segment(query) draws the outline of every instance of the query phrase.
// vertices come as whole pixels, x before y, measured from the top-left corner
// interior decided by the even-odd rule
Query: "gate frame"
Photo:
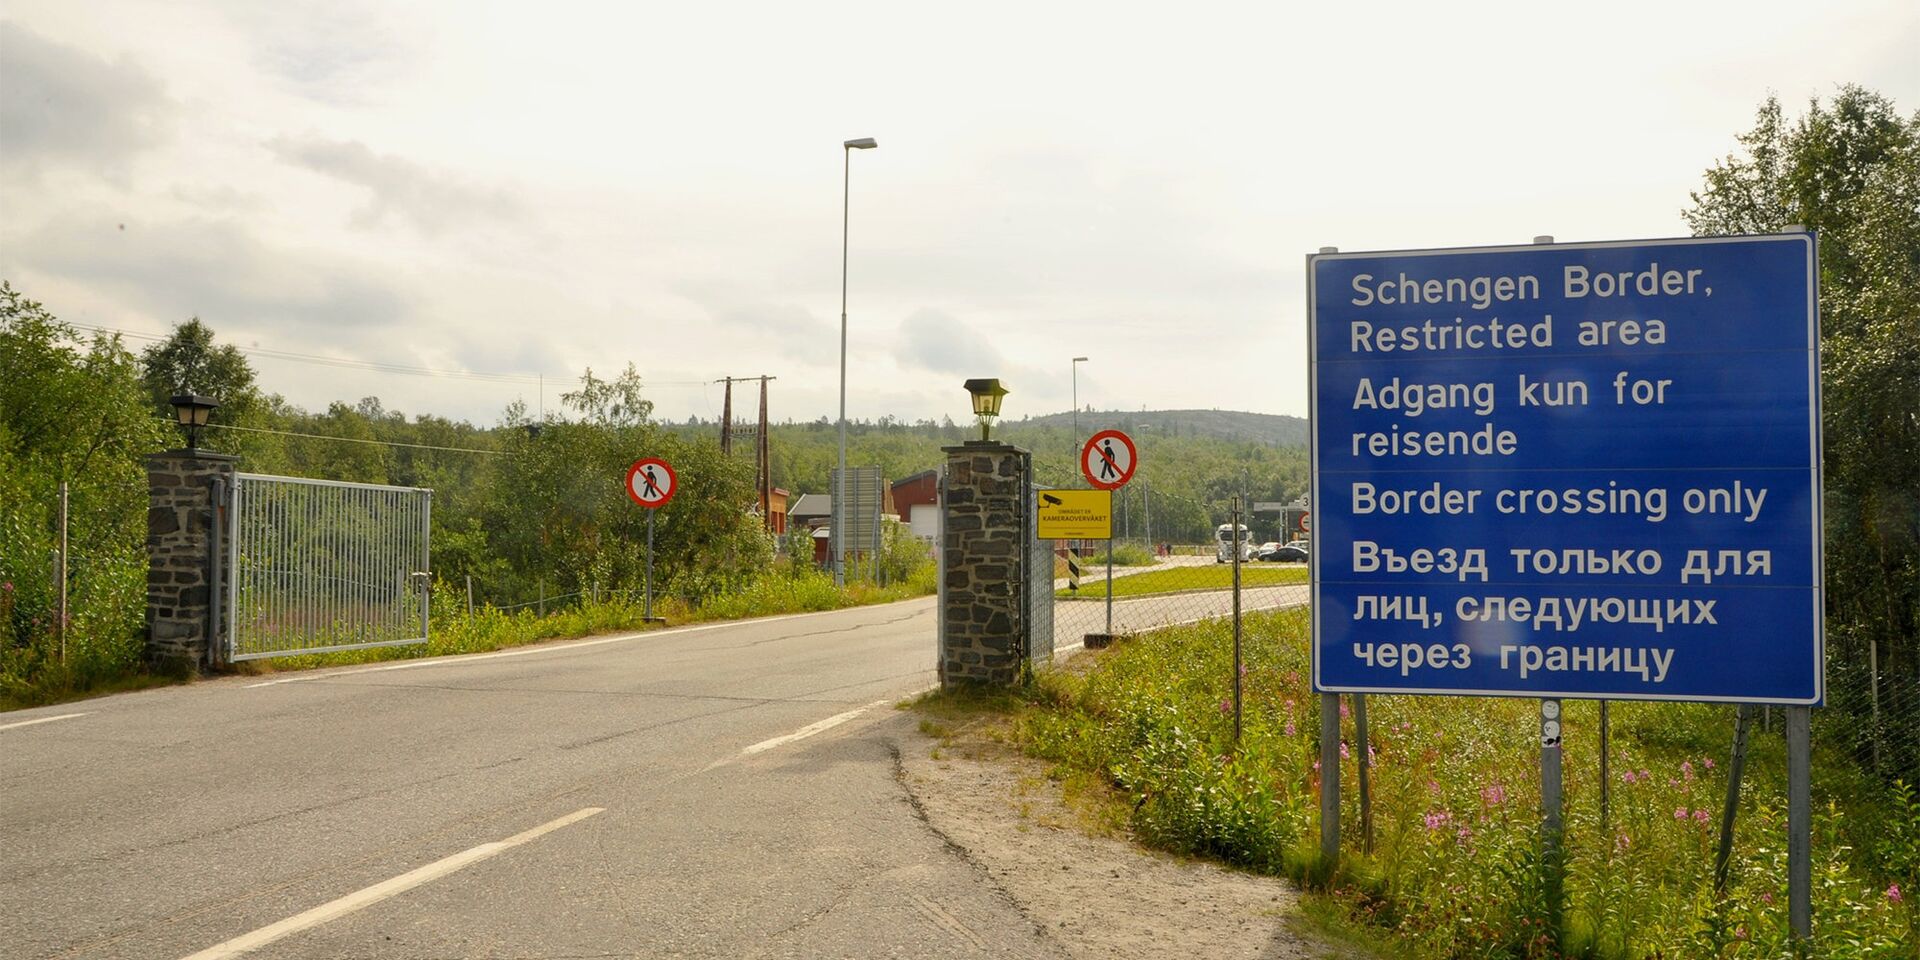
[[[216,642],[209,645],[209,650],[218,649],[227,663],[283,657],[428,643],[431,633],[431,521],[432,489],[415,487],[235,472],[232,476],[226,495],[227,523],[226,577],[216,582],[226,594],[214,609],[224,608],[224,637],[216,635]],[[304,485],[388,492],[413,492],[423,494],[421,525],[423,570],[407,570],[407,579],[421,578],[420,601],[421,631],[419,637],[247,654],[238,652],[238,578],[240,551],[239,521],[244,489],[250,481],[288,482]]]

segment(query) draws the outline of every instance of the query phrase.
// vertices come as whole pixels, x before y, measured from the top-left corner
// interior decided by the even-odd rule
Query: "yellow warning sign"
[[[1036,534],[1039,539],[1109,539],[1112,535],[1112,493],[1108,490],[1074,490],[1039,490],[1038,501]]]

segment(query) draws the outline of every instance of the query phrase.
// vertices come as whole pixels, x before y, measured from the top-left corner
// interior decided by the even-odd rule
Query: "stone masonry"
[[[149,559],[146,657],[157,666],[178,670],[193,670],[210,663],[207,654],[217,592],[209,588],[216,545],[212,542],[214,517],[213,480],[221,477],[230,491],[238,458],[203,450],[174,450],[147,456],[149,501],[147,550]],[[225,536],[218,549],[226,549]]]
[[[994,442],[972,442],[944,449],[948,456],[943,552],[945,573],[941,614],[946,633],[938,673],[945,688],[967,683],[1008,685],[1021,680],[1028,646],[1022,633],[1026,554],[1022,510],[1024,481],[1030,458],[1025,450]]]

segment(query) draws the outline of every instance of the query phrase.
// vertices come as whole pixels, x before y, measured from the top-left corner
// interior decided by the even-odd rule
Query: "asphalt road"
[[[19,958],[791,956],[1049,957],[1055,949],[1006,895],[923,824],[896,779],[890,744],[870,729],[899,700],[934,683],[933,600],[553,644],[482,655],[207,682],[0,715],[0,954]],[[1060,604],[1060,644],[1076,642],[1096,604]],[[1115,627],[1134,630],[1165,614],[1146,602],[1118,602]],[[1304,597],[1299,587],[1249,592],[1248,609]]]

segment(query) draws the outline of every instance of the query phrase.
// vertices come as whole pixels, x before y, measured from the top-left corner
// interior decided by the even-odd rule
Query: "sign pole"
[[[1599,831],[1603,839],[1610,834],[1610,722],[1609,701],[1603,700],[1600,702],[1599,731]]]
[[[1240,511],[1240,500],[1236,497],[1231,500],[1230,523],[1233,531],[1232,600],[1233,647],[1233,670],[1232,685],[1234,720],[1234,738],[1237,745],[1241,740],[1243,725],[1243,658],[1241,596],[1241,549],[1239,529]]]
[[[1371,854],[1373,850],[1373,825],[1371,811],[1369,734],[1365,694],[1356,693],[1351,695],[1356,736],[1355,745],[1361,820],[1362,846],[1363,852]]]
[[[1114,565],[1113,560],[1113,540],[1110,535],[1107,541],[1105,607],[1105,632],[1111,637],[1112,631],[1113,589],[1112,585]]]
[[[1728,784],[1714,866],[1714,887],[1716,896],[1723,896],[1727,886],[1734,827],[1743,775],[1749,731],[1755,709],[1752,704],[1741,704],[1737,711],[1733,744],[1728,770]]]
[[[1803,705],[1785,706],[1787,749],[1788,782],[1789,919],[1794,938],[1803,941],[1811,938],[1810,888],[1811,884],[1810,828],[1810,707]]]
[[[1339,751],[1340,733],[1339,694],[1324,692],[1321,696],[1320,766],[1321,780],[1320,826],[1321,852],[1330,880],[1338,867],[1340,824],[1340,760]]]
[[[652,620],[654,548],[654,533],[655,509],[648,508],[646,568],[645,577],[645,601],[643,615],[643,620]]]

